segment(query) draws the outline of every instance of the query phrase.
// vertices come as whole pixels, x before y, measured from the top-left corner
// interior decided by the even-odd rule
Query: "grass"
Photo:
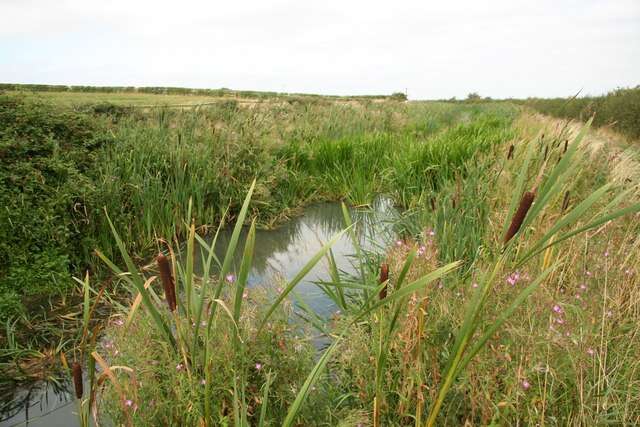
[[[473,425],[554,424],[569,425],[632,424],[640,423],[638,353],[638,200],[637,151],[602,143],[596,130],[522,114],[506,103],[331,103],[315,101],[251,106],[223,103],[192,110],[159,109],[151,111],[98,109],[75,112],[71,120],[93,120],[92,138],[109,138],[92,153],[90,172],[84,172],[91,197],[80,199],[87,222],[69,222],[91,241],[68,249],[93,272],[77,282],[81,297],[75,350],[62,352],[70,376],[79,362],[90,382],[78,400],[82,426],[94,415],[125,425]],[[272,227],[312,201],[341,199],[351,205],[365,205],[383,191],[405,210],[395,226],[399,236],[395,246],[371,252],[357,246],[355,276],[339,271],[332,260],[331,239],[292,280],[249,289],[246,285],[254,251],[256,226]],[[327,261],[332,277],[320,287],[341,311],[327,319],[314,314],[294,290],[313,265]],[[235,226],[226,255],[219,260],[202,236],[233,222]],[[13,350],[4,366],[15,367],[22,347],[16,333],[19,322],[7,328]],[[104,304],[113,311],[104,333],[94,315]],[[160,251],[171,261],[161,275],[149,258]],[[243,251],[238,271],[231,271],[231,253]],[[186,256],[174,256],[175,242],[186,242]],[[237,248],[242,225],[249,229],[245,247]],[[345,208],[345,234],[356,226]],[[122,289],[129,299],[111,299],[112,289]],[[21,131],[27,140],[38,142],[42,134]],[[65,133],[46,132],[50,139],[66,141]],[[292,316],[299,310],[308,323],[292,322]],[[112,274],[109,287],[91,285]],[[195,274],[195,259],[202,259],[203,274]],[[314,336],[323,337],[328,344],[316,349]],[[55,148],[43,159],[59,161]],[[69,123],[55,115],[45,123]],[[96,246],[99,260],[88,254]],[[52,114],[44,105],[38,114]],[[386,264],[390,275],[379,273]]]
[[[284,286],[282,295],[253,289],[246,295],[243,284],[255,241],[249,237],[237,283],[224,285],[225,262],[213,284],[212,298],[199,289],[200,307],[206,299],[219,297],[214,317],[228,320],[211,329],[224,335],[209,337],[232,364],[217,359],[194,362],[191,334],[198,334],[198,323],[190,321],[188,301],[183,302],[174,332],[177,339],[188,338],[176,351],[151,313],[163,304],[160,299],[126,330],[112,329],[111,364],[128,366],[145,375],[142,386],[129,378],[129,394],[146,396],[123,406],[114,385],[103,396],[109,415],[126,424],[198,423],[206,425],[417,425],[550,423],[568,424],[635,423],[640,420],[637,363],[637,299],[628,299],[635,294],[638,218],[637,183],[612,180],[615,159],[591,150],[586,126],[577,134],[565,128],[556,134],[530,135],[537,123],[524,116],[516,125],[517,131],[529,137],[515,146],[512,157],[507,157],[510,140],[491,146],[473,171],[451,177],[450,184],[428,189],[437,198],[457,187],[471,189],[455,195],[457,214],[448,216],[423,196],[422,214],[409,213],[402,225],[409,236],[383,254],[392,274],[378,278],[379,259],[358,250],[362,267],[354,278],[335,271],[323,287],[342,312],[329,319],[316,318],[308,325],[333,340],[313,364],[313,348],[297,341],[311,335],[291,327],[287,314],[281,314],[280,342],[272,335],[276,320],[264,320],[288,307],[285,296],[294,289],[297,278]],[[473,247],[465,233],[439,233],[457,226],[473,230],[481,247],[472,251],[465,272],[453,274],[460,262],[445,263],[447,246]],[[176,268],[185,287],[207,278],[193,276],[188,264]],[[473,199],[486,193],[486,206],[478,211],[463,199]],[[522,194],[529,189],[536,203],[523,205]],[[461,217],[474,217],[490,226],[467,223]],[[194,372],[212,372],[200,385]],[[294,369],[285,362],[291,359],[307,363]],[[159,370],[146,368],[149,360],[158,360]],[[255,315],[243,324],[243,311]],[[121,275],[127,282],[140,273]],[[170,390],[168,395],[158,396],[157,389]],[[207,392],[211,380],[218,393]],[[147,349],[166,348],[161,355]],[[143,340],[149,344],[142,347],[131,344]],[[322,251],[329,255],[330,241]],[[309,261],[318,262],[322,252]],[[352,224],[347,214],[344,225]]]

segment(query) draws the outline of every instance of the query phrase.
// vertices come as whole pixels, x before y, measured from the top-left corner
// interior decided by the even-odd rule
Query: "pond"
[[[322,203],[308,206],[301,216],[292,219],[273,230],[257,230],[254,258],[248,281],[249,287],[293,278],[324,244],[345,227],[344,217],[340,203]],[[0,427],[19,426],[66,427],[78,426],[75,399],[64,387],[40,383],[18,393],[21,398],[8,405],[2,404],[3,412],[0,416]],[[392,225],[397,213],[390,198],[378,197],[370,208],[350,208],[351,217],[356,224],[356,236],[365,250],[382,250],[395,238]],[[323,260],[316,265],[296,288],[297,292],[312,309],[322,317],[329,316],[336,308],[317,286],[316,282],[329,279],[328,264]],[[348,274],[357,272],[352,262],[355,248],[350,237],[346,233],[332,248],[338,268]],[[216,253],[222,258],[232,232],[230,228],[221,231],[216,244]],[[233,266],[237,267],[248,229],[243,229],[238,251],[238,258]]]

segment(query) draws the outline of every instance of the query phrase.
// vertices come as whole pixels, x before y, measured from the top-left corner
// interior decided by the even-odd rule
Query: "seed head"
[[[508,160],[513,158],[514,149],[514,145],[512,144],[511,144],[508,151],[507,158]]]
[[[78,362],[74,362],[72,366],[72,372],[75,394],[78,399],[82,398],[83,394],[83,385],[82,370],[82,366]]]
[[[381,300],[387,297],[387,284],[385,282],[389,281],[388,280],[389,269],[388,264],[385,263],[381,265],[381,267],[379,279],[379,284],[385,283],[383,287],[379,292],[379,299]]]
[[[164,287],[165,295],[170,311],[175,311],[177,306],[176,299],[175,287],[175,283],[172,276],[171,269],[169,261],[166,256],[161,253],[156,258],[158,265],[163,286]]]
[[[518,208],[512,219],[511,223],[504,238],[504,242],[505,244],[510,241],[519,230],[533,202],[535,195],[533,192],[527,191],[523,195]]]

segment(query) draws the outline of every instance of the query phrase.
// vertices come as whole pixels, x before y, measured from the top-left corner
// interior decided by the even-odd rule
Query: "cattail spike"
[[[379,284],[385,283],[384,287],[379,291],[379,299],[381,300],[386,298],[387,296],[387,283],[389,274],[389,269],[388,264],[385,263],[381,265],[379,280]]]
[[[175,311],[177,306],[176,299],[175,287],[175,283],[172,276],[170,262],[164,254],[160,253],[156,258],[158,265],[163,286],[164,287],[165,295],[170,311]]]
[[[83,385],[82,370],[82,366],[78,362],[74,362],[72,366],[72,374],[75,392],[76,398],[81,399],[83,395]]]
[[[570,197],[570,192],[568,191],[566,191],[563,199],[561,211],[563,213],[565,212],[569,205]]]
[[[515,148],[513,144],[511,144],[508,151],[507,158],[508,160],[513,158],[514,148]]]
[[[504,238],[504,242],[505,244],[510,241],[513,237],[519,230],[533,202],[535,195],[536,194],[527,190],[522,197],[518,209],[514,215],[510,225]]]

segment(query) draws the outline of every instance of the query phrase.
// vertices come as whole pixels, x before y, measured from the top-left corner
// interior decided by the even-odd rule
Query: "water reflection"
[[[248,281],[249,287],[275,283],[279,281],[292,279],[321,248],[329,240],[337,233],[345,228],[345,223],[341,205],[337,203],[322,203],[305,208],[304,215],[291,220],[274,230],[257,230],[254,258]],[[370,250],[384,246],[393,239],[392,220],[398,215],[390,199],[383,197],[378,197],[370,208],[349,208],[350,215],[355,224],[355,234],[362,247]],[[323,259],[296,288],[299,295],[321,316],[329,315],[335,308],[314,283],[320,281],[329,279],[328,265]],[[352,263],[355,248],[349,235],[344,235],[332,248],[338,269],[355,274],[355,269]],[[233,230],[223,230],[216,243],[216,255],[222,260]],[[244,228],[235,256],[233,267],[236,272],[239,267],[248,229]]]
[[[250,272],[248,286],[252,287],[292,279],[324,244],[345,227],[344,217],[340,203],[321,203],[306,208],[303,215],[291,220],[274,230],[257,230],[253,266]],[[52,383],[36,385],[28,390],[15,392],[16,399],[1,406],[0,427],[17,426],[38,426],[65,427],[78,426],[75,401],[71,393],[62,385]],[[392,222],[397,214],[390,199],[379,196],[370,209],[351,208],[349,212],[355,224],[355,234],[362,247],[369,250],[385,246],[393,239]],[[331,300],[324,296],[314,282],[329,279],[328,266],[323,259],[296,288],[297,293],[321,316],[327,316],[335,310]],[[337,267],[348,273],[356,273],[352,260],[355,249],[349,236],[344,235],[332,248]],[[230,228],[221,231],[216,244],[216,255],[222,260],[232,233]],[[233,265],[235,273],[238,268],[248,230],[244,228]]]

